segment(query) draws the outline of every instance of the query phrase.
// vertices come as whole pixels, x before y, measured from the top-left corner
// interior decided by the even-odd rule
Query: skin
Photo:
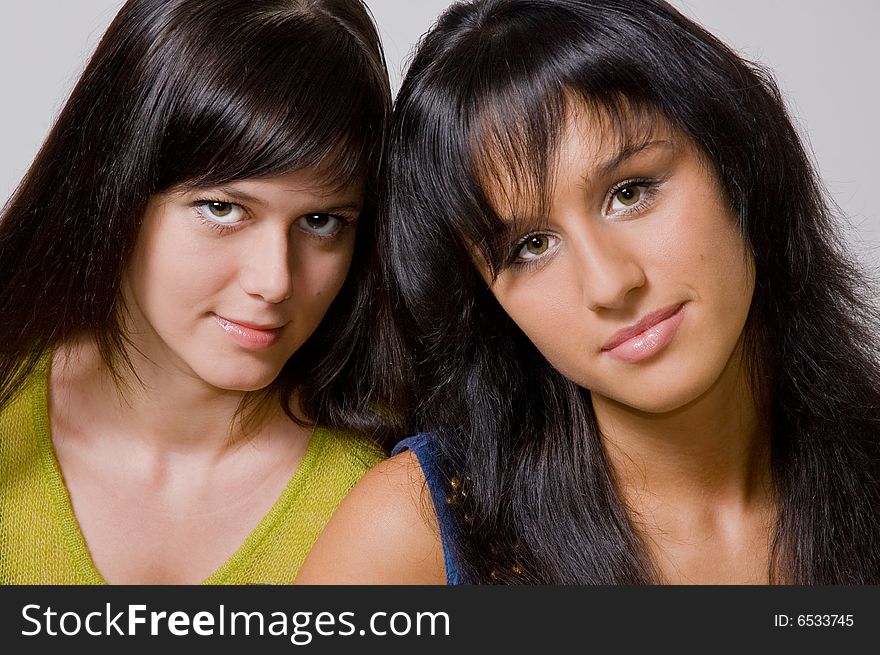
[[[126,329],[133,346],[130,351],[138,380],[125,371],[122,387],[117,387],[88,336],[66,344],[56,351],[50,377],[50,414],[53,441],[75,513],[97,569],[108,583],[198,583],[219,568],[238,548],[276,501],[305,452],[311,431],[292,422],[275,402],[248,429],[233,419],[245,393],[266,387],[318,325],[345,279],[353,252],[356,221],[362,201],[362,188],[327,189],[318,171],[307,169],[270,178],[235,181],[220,188],[169,191],[150,199],[135,250],[123,280],[123,301],[128,311]],[[256,350],[243,347],[218,322],[215,315],[260,326],[282,326],[271,346]]]
[[[516,261],[492,280],[485,266],[481,270],[499,303],[548,360],[567,377],[590,391],[601,433],[625,503],[652,556],[662,580],[679,583],[766,582],[773,503],[769,488],[769,460],[743,357],[742,336],[754,288],[754,266],[712,169],[687,138],[661,122],[626,148],[608,135],[597,135],[587,126],[604,124],[603,118],[572,104],[562,138],[549,214],[521,234],[539,237],[518,248]],[[605,348],[614,335],[655,311],[681,305],[681,321],[668,346],[637,362],[621,361]],[[516,194],[497,194],[500,213],[521,222],[518,204],[500,201]]]
[[[416,458],[410,451],[381,462],[366,473],[344,499],[322,532],[297,575],[296,584],[446,584],[445,566],[438,524],[424,476]]]
[[[314,331],[346,277],[354,245],[354,233],[343,221],[355,221],[360,211],[361,191],[358,187],[336,194],[322,188],[316,172],[299,171],[275,178],[242,181],[214,189],[159,195],[150,202],[137,246],[125,278],[124,300],[131,313],[128,329],[140,349],[152,362],[220,389],[246,391],[262,389],[275,379],[284,363]],[[284,326],[278,340],[269,348],[253,351],[237,346],[217,322],[215,316],[259,326]],[[309,214],[323,214],[328,225],[315,230],[307,221]],[[199,205],[206,200],[223,200],[222,205]],[[327,214],[340,217],[327,221]]]
[[[568,122],[562,137],[549,214],[538,219],[529,219],[529,207],[515,202],[516,194],[497,194],[500,213],[519,225],[514,238],[538,238],[540,246],[529,243],[510,249],[518,258],[493,281],[485,267],[480,268],[498,302],[555,368],[580,386],[590,389],[595,403],[607,399],[640,411],[658,415],[682,407],[709,388],[725,367],[742,333],[754,286],[752,265],[734,219],[708,166],[684,137],[663,129],[634,140],[633,152],[606,171],[604,167],[618,158],[622,150],[615,139],[597,139],[586,126],[603,123],[580,109]],[[602,349],[616,333],[654,311],[682,304],[683,321],[673,342],[654,356],[635,364],[615,359]],[[627,205],[622,192],[614,193],[622,181],[643,179],[647,182],[624,187],[632,196]]]
[[[775,519],[766,442],[743,360],[743,332],[755,284],[753,263],[713,170],[687,138],[659,120],[648,132],[623,141],[607,128],[608,120],[571,101],[560,140],[546,214],[534,216],[532,199],[518,197],[516,185],[498,184],[487,190],[500,215],[507,218],[511,239],[511,263],[493,277],[480,256],[474,261],[499,303],[547,359],[568,378],[589,390],[604,442],[624,502],[662,581],[673,583],[767,583],[771,527]],[[304,570],[310,580],[358,581],[359,572],[347,569],[346,558],[353,555],[357,567],[379,566],[378,582],[399,583],[439,576],[436,561],[424,556],[421,570],[387,571],[388,564],[427,550],[423,543],[437,538],[436,517],[388,539],[363,517],[399,512],[414,521],[420,512],[417,492],[401,493],[402,487],[424,488],[424,478],[409,452],[381,464],[361,481],[337,513]],[[677,309],[679,321],[665,346],[634,362],[614,357],[608,345],[615,335],[664,307]],[[358,544],[358,554],[349,553],[344,544]],[[325,558],[327,549],[335,553],[335,563]]]

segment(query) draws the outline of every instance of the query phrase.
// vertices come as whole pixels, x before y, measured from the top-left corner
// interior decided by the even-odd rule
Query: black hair
[[[659,118],[692,141],[715,170],[755,264],[756,285],[744,333],[750,376],[770,434],[771,472],[778,513],[770,558],[770,580],[806,584],[880,583],[880,370],[877,294],[842,246],[831,207],[768,70],[743,60],[716,38],[660,0],[480,0],[452,5],[420,42],[396,102],[386,155],[387,215],[379,232],[380,257],[387,267],[388,305],[397,316],[397,344],[404,367],[395,407],[414,431],[434,431],[447,479],[459,535],[456,546],[468,582],[649,583],[660,579],[617,489],[587,391],[556,372],[500,307],[474,265],[475,249],[495,274],[503,266],[501,245],[485,236],[504,233],[502,222],[485,191],[487,176],[500,171],[541,203],[569,99],[574,98],[608,118],[625,140],[642,121]]]
[[[355,411],[357,351],[368,327],[360,319],[371,291],[365,264],[372,249],[376,180],[391,98],[379,37],[366,6],[359,0],[129,0],[112,21],[36,158],[0,218],[0,407],[9,401],[44,352],[82,333],[92,334],[117,380],[120,364],[129,366],[120,293],[121,278],[137,239],[148,199],[154,194],[179,187],[213,186],[237,179],[266,177],[314,166],[326,174],[328,183],[341,187],[366,180],[367,195],[349,278],[316,333],[294,355],[273,385],[287,413],[291,391],[299,390],[306,418],[351,427],[368,427],[377,423],[365,406]]]

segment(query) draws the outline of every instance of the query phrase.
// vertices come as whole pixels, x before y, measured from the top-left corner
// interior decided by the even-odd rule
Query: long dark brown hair
[[[505,267],[501,248],[485,236],[505,232],[484,190],[487,148],[522,189],[541,194],[564,121],[566,99],[573,97],[598,110],[625,133],[632,116],[658,116],[692,140],[715,169],[755,263],[756,285],[745,334],[753,385],[767,396],[772,478],[778,508],[770,570],[771,581],[810,584],[880,583],[880,369],[877,295],[841,245],[834,213],[768,71],[744,61],[710,34],[659,0],[480,0],[452,5],[421,41],[397,99],[387,151],[387,213],[378,242],[387,270],[388,302],[399,330],[387,337],[402,352],[397,411],[408,419],[411,431],[434,431],[442,470],[458,479],[450,492],[459,538],[453,546],[467,582],[644,583],[660,579],[621,499],[602,444],[589,393],[555,371],[497,303],[473,264],[474,247],[496,273]]]
[[[367,195],[349,278],[316,333],[293,355],[272,387],[287,411],[291,393],[296,389],[308,419],[365,430],[378,425],[363,401],[360,352],[368,327],[363,317],[373,286],[365,264],[372,251],[376,179],[390,103],[390,90],[379,38],[369,13],[361,0],[128,0],[110,25],[36,158],[0,218],[0,408],[9,401],[44,352],[82,333],[92,334],[113,372],[128,364],[119,282],[138,235],[149,196],[179,186],[212,186],[239,179],[265,177],[319,165],[331,182],[343,186],[366,178]]]

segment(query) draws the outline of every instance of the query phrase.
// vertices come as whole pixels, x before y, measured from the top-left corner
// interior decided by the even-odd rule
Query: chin
[[[670,393],[667,389],[652,396],[645,396],[635,399],[621,399],[617,401],[635,410],[648,414],[654,414],[659,415],[672,413],[684,408],[699,397],[700,394]]]
[[[277,378],[284,363],[273,365],[263,363],[253,362],[234,366],[215,367],[196,372],[206,383],[216,388],[231,391],[247,392],[258,391],[267,387]]]
[[[691,376],[666,376],[659,379],[642,379],[638,385],[633,385],[627,388],[615,388],[596,392],[619,404],[640,412],[659,415],[672,413],[685,409],[700,399],[712,388],[718,376],[709,371],[701,371]]]
[[[607,392],[591,390],[591,395],[601,397],[627,409],[646,414],[660,415],[672,413],[685,407],[697,398],[700,394],[671,393],[667,388],[654,394],[641,394],[635,397],[630,393],[616,393],[612,390]]]

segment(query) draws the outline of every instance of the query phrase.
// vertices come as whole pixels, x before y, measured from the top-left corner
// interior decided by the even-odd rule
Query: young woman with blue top
[[[328,526],[302,576],[340,582],[595,583],[723,583],[880,584],[880,382],[877,295],[841,244],[836,218],[770,76],[660,0],[478,0],[450,6],[418,46],[396,103],[385,167],[387,194],[378,244],[397,332],[384,334],[400,352],[400,387],[389,408],[405,418],[414,436],[360,482]]]

